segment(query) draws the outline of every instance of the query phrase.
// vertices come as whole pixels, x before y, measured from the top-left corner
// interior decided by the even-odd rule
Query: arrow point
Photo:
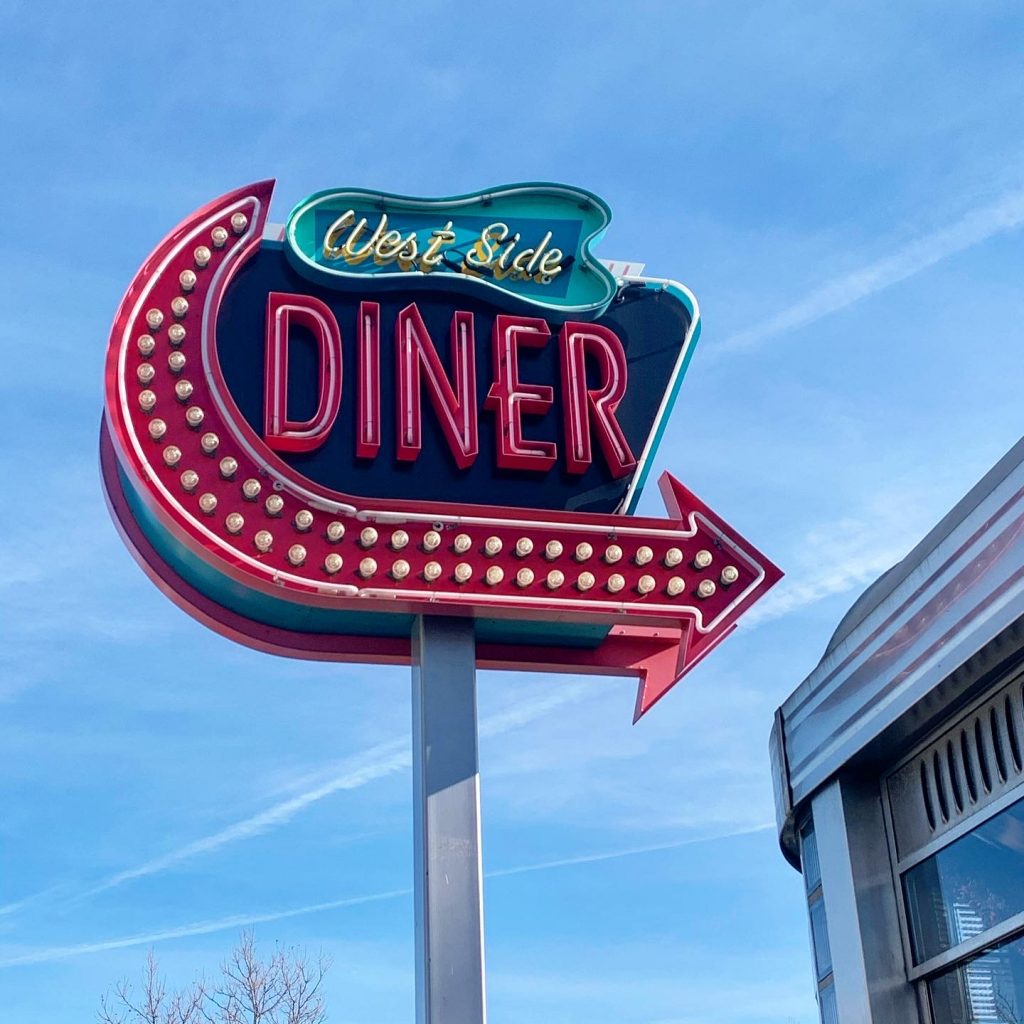
[[[633,720],[633,725],[669,691],[687,670],[686,655],[690,640],[691,627],[684,626],[677,645],[668,647],[652,655],[644,661],[637,694]]]
[[[712,634],[702,636],[696,635],[693,626],[684,626],[677,646],[654,654],[644,662],[634,712],[633,725],[708,654],[735,630],[737,624],[733,623]]]
[[[659,479],[659,487],[668,512],[674,518],[680,520],[685,519],[691,512],[699,512],[714,521],[719,520],[704,503],[678,479],[666,470]]]

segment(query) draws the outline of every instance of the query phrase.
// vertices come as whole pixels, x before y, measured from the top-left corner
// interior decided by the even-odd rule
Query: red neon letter
[[[266,330],[264,439],[272,450],[287,452],[306,452],[314,450],[325,442],[339,411],[342,391],[342,353],[340,329],[332,312],[324,303],[310,296],[273,292],[268,296]],[[292,322],[305,327],[313,332],[318,344],[319,353],[318,376],[318,404],[314,415],[307,421],[291,421],[287,417],[288,363],[289,332]]]
[[[360,303],[358,330],[359,373],[358,382],[358,425],[356,445],[356,456],[364,458],[376,457],[381,444],[380,405],[380,307],[378,303],[365,301]]]
[[[627,475],[636,465],[636,460],[615,417],[615,413],[626,391],[627,367],[625,355],[620,339],[608,328],[594,324],[567,322],[562,327],[559,339],[564,401],[564,419],[568,448],[565,467],[572,473],[584,473],[592,463],[591,421],[596,431],[606,461],[613,476],[617,478]],[[587,389],[586,356],[594,357],[600,369],[601,383],[597,389]]]
[[[451,347],[455,390],[451,385],[417,306],[413,302],[398,313],[396,328],[396,351],[398,367],[397,406],[398,430],[397,458],[406,461],[417,460],[422,447],[421,399],[421,369],[425,370],[431,401],[457,465],[465,469],[475,461],[479,448],[476,397],[474,330],[473,313],[456,310],[451,321]]]
[[[526,414],[543,414],[553,403],[553,388],[546,385],[523,384],[518,378],[518,345],[540,348],[546,344],[551,331],[545,321],[538,318],[499,315],[495,319],[492,335],[492,345],[495,379],[488,392],[485,408],[498,410],[499,423],[497,457],[498,467],[546,471],[556,462],[557,450],[555,442],[523,439],[522,416]]]

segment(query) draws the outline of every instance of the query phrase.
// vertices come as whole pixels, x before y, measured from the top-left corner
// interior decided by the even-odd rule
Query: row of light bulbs
[[[405,559],[396,559],[386,574],[399,583],[412,574],[411,564]],[[467,562],[459,562],[454,567],[451,577],[457,584],[466,584],[474,578],[474,567]],[[368,580],[379,574],[379,565],[375,558],[368,556],[360,560],[357,571],[361,579]],[[436,583],[444,574],[444,569],[440,562],[431,560],[425,564],[420,575],[427,583]],[[553,592],[566,584],[567,576],[561,569],[550,569],[544,577],[544,586]],[[286,557],[292,566],[301,567],[307,561],[307,548],[300,543],[289,546]],[[254,536],[254,547],[262,554],[269,553],[275,539],[269,530],[261,529]],[[524,566],[515,573],[514,582],[521,589],[527,589],[536,582],[537,576],[533,569]],[[332,551],[324,557],[323,568],[330,575],[336,575],[344,567],[344,560],[340,554]],[[482,577],[489,586],[497,586],[505,581],[505,571],[500,565],[490,565]],[[580,592],[591,591],[597,584],[596,577],[590,571],[582,571],[572,585]],[[613,594],[621,593],[626,587],[626,578],[621,574],[613,572],[604,583],[604,589]],[[652,593],[657,587],[657,582],[653,576],[646,574],[637,579],[634,590],[642,596]],[[686,585],[683,577],[673,576],[665,584],[665,593],[670,597],[677,597],[685,591]],[[718,590],[713,580],[702,580],[697,586],[695,592],[698,597],[705,600]],[[241,532],[245,520],[238,512],[227,516],[226,526],[231,533]]]

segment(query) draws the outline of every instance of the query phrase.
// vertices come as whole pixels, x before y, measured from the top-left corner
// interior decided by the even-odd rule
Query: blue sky
[[[408,672],[300,663],[263,657],[206,632],[160,597],[123,550],[104,509],[95,462],[102,360],[111,318],[125,286],[150,249],[182,216],[223,191],[266,176],[278,178],[275,220],[311,191],[344,184],[439,196],[514,180],[567,180],[603,195],[616,215],[601,252],[687,283],[701,301],[705,329],[658,458],[789,573],[747,624],[635,728],[632,681],[485,673],[480,683],[490,1015],[497,1024],[804,1024],[816,1019],[800,880],[777,853],[766,746],[773,710],[815,664],[834,625],[861,589],[910,547],[1021,433],[1024,116],[1020,4],[587,3],[488,5],[436,1],[429,4],[74,5],[0,2],[3,216],[0,392],[8,423],[0,458],[5,497],[0,508],[0,991],[4,1020],[40,1024],[92,1019],[101,992],[155,948],[173,983],[213,968],[247,922],[260,940],[320,946],[335,959],[328,992],[333,1022],[389,1024],[413,1017]],[[640,509],[661,512],[654,487]]]

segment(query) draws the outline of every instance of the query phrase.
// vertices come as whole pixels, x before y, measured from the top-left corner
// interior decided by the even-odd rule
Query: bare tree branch
[[[326,1024],[326,1008],[321,985],[332,962],[321,953],[314,962],[301,950],[277,948],[266,960],[259,955],[253,934],[247,930],[240,937],[238,944],[221,966],[219,977],[213,983],[199,979],[190,986],[169,994],[154,954],[149,952],[144,970],[140,998],[135,998],[130,981],[123,980],[115,984],[114,993],[101,996],[98,1024]]]

